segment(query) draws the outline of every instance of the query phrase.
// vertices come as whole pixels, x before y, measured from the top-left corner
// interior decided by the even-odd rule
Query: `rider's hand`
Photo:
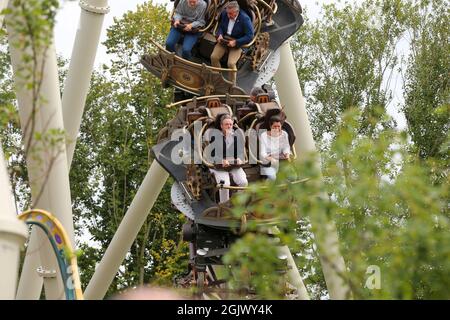
[[[217,39],[218,42],[221,43],[223,38],[224,37],[220,34]]]
[[[187,24],[184,29],[184,31],[188,32],[192,30],[192,24]]]
[[[231,47],[235,47],[236,45],[236,40],[231,40],[230,42],[229,40],[228,46]]]
[[[239,158],[236,159],[237,165],[242,165],[244,162]]]
[[[177,28],[178,24],[180,24],[180,20],[175,20],[173,24],[175,28],[176,26]]]
[[[222,163],[223,167],[227,167],[231,165],[230,164],[228,160],[224,159],[223,158]]]

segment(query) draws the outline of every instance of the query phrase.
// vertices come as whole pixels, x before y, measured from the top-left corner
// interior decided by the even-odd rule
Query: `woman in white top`
[[[265,165],[261,165],[260,174],[266,176],[271,180],[275,180],[279,167],[279,160],[288,159],[291,153],[287,132],[282,130],[281,118],[274,116],[269,119],[270,131],[263,132],[260,137],[260,152],[261,160]]]

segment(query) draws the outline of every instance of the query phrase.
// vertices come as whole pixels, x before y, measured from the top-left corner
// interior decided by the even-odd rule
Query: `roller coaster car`
[[[237,71],[225,68],[215,68],[210,66],[210,57],[214,47],[217,43],[216,34],[218,28],[220,14],[225,7],[228,0],[199,0],[208,2],[206,18],[207,22],[206,26],[198,31],[202,33],[198,42],[194,47],[192,52],[193,56],[192,61],[188,61],[166,50],[162,46],[151,40],[157,51],[142,56],[141,61],[145,68],[161,79],[163,85],[170,85],[195,95],[202,96],[214,94],[229,94],[238,95],[250,90],[255,85],[271,54],[285,41],[303,24],[302,10],[297,0],[238,0],[242,9],[250,16],[255,30],[254,37],[250,43],[243,46],[243,52],[237,64]],[[229,72],[237,72],[237,83],[233,83],[224,77],[224,73],[229,76]],[[222,65],[226,66],[227,57],[222,58]],[[175,9],[179,1],[175,1],[174,7]]]
[[[159,135],[157,144],[152,150],[156,159],[176,180],[172,190],[172,200],[175,206],[189,218],[197,223],[216,228],[228,229],[240,225],[242,221],[236,220],[231,214],[231,205],[229,201],[218,205],[218,192],[221,186],[216,183],[215,179],[209,169],[223,169],[220,164],[214,163],[204,156],[204,150],[208,143],[202,143],[206,132],[211,128],[219,128],[218,119],[224,114],[228,114],[233,117],[235,124],[235,131],[245,142],[247,138],[242,129],[252,129],[256,133],[265,128],[269,118],[275,114],[285,118],[284,114],[276,101],[270,101],[267,95],[258,97],[263,103],[249,103],[249,96],[239,95],[226,95],[196,98],[175,103],[170,106],[178,108],[178,112],[174,119],[169,122]],[[245,148],[242,159],[245,163],[235,163],[232,167],[242,167],[250,184],[251,183],[262,179],[259,172],[261,161],[258,156],[258,150],[250,151],[254,160],[253,164],[248,164],[247,148]],[[292,148],[295,140],[292,127],[288,122],[284,121],[283,128],[287,131]],[[248,213],[244,219],[261,219],[256,213]],[[179,156],[179,161],[174,161],[173,155]],[[251,123],[245,128],[242,124],[247,122]],[[258,201],[257,198],[250,201]]]
[[[152,150],[155,158],[176,181],[172,186],[171,197],[173,205],[187,217],[188,221],[183,227],[183,239],[190,242],[190,258],[191,274],[182,280],[200,282],[199,286],[218,282],[214,275],[209,275],[213,270],[210,266],[222,264],[221,259],[232,243],[245,231],[248,222],[255,221],[263,229],[279,223],[277,217],[261,215],[257,212],[247,212],[239,218],[232,216],[232,202],[219,203],[218,192],[222,186],[217,183],[209,168],[217,168],[215,163],[211,163],[203,155],[208,142],[202,143],[204,134],[211,128],[219,128],[219,119],[224,113],[229,115],[234,119],[235,130],[242,133],[244,129],[259,135],[260,131],[267,127],[270,116],[277,115],[286,118],[279,104],[273,100],[270,94],[261,94],[256,98],[256,102],[250,102],[250,97],[246,95],[222,95],[199,97],[178,102],[168,106],[177,108],[178,112],[160,133],[157,143]],[[251,151],[250,142],[245,143],[253,163],[248,163],[244,153],[245,164],[237,164],[245,171],[249,184],[261,180],[259,150]],[[285,120],[282,127],[287,131],[292,149],[295,138],[291,125]],[[255,197],[248,200],[249,206],[263,200]],[[174,161],[173,155],[188,161]],[[238,190],[230,190],[231,197]],[[248,135],[242,138],[249,139]]]

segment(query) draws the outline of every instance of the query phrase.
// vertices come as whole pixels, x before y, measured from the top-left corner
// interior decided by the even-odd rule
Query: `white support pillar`
[[[108,0],[81,0],[80,5],[81,9],[80,20],[72,52],[68,74],[65,82],[62,100],[64,123],[67,138],[66,143],[68,168],[70,168],[84,109],[86,99],[90,84],[90,81],[105,14],[109,12]]]
[[[296,69],[289,42],[285,42],[280,48],[280,64],[274,77],[278,94],[281,104],[284,108],[287,118],[292,125],[296,135],[295,147],[296,151],[300,154],[317,151],[313,137],[311,128],[306,109],[304,99],[297,74]]]
[[[0,0],[0,13],[7,7],[8,3],[9,0]],[[1,13],[0,15],[0,29],[2,26],[4,16]]]
[[[168,173],[154,160],[138,191],[105,253],[85,291],[84,297],[91,300],[102,299],[106,293],[128,251],[131,247],[156,200],[164,185],[168,177]]]
[[[52,41],[48,48],[36,48],[36,52],[31,52],[31,48],[21,48],[16,45],[22,43],[28,35],[18,34],[16,26],[23,21],[13,21],[11,16],[6,16],[9,46],[14,74],[24,145],[30,147],[27,151],[27,164],[33,202],[35,208],[40,208],[48,211],[55,215],[64,227],[72,243],[75,243],[72,215],[70,189],[66,153],[64,141],[51,147],[48,142],[34,139],[34,133],[39,133],[45,136],[54,130],[62,132],[64,128],[63,123],[56,56],[55,50]],[[44,278],[47,299],[60,299],[65,297],[60,273],[56,271],[56,277],[48,277]],[[40,258],[42,267],[46,270],[57,271],[58,267],[53,251],[49,243],[42,238],[40,239]],[[30,78],[26,78],[23,74],[32,73],[34,69],[39,71],[35,74],[42,79],[37,82],[41,85],[38,93],[39,99],[33,99],[33,93],[29,86]],[[36,57],[37,65],[33,66],[34,59],[23,59],[27,55]],[[25,270],[22,272],[36,272],[36,270]],[[17,10],[12,5],[10,1],[10,9]],[[28,266],[33,264],[24,263]],[[40,85],[35,84],[35,88]]]
[[[305,106],[305,102],[302,93],[289,41],[288,41],[280,47],[281,56],[279,67],[275,76],[275,80],[278,93],[281,103],[285,108],[285,112],[289,121],[293,126],[297,138],[295,144],[296,149],[299,154],[303,154],[316,151],[311,128]],[[344,260],[339,250],[339,243],[336,228],[333,221],[329,221],[327,225],[316,225],[315,228],[322,228],[324,239],[317,238],[320,258],[325,279],[331,299],[348,299],[350,295],[350,290],[348,286],[340,275],[345,274],[346,269]]]
[[[289,283],[296,288],[297,292],[298,300],[310,300],[310,297],[304,284],[300,274],[298,268],[288,247],[287,246],[283,246],[279,248],[279,254],[285,256],[287,260],[287,266],[288,268],[287,275]]]
[[[41,231],[33,226],[27,249],[17,290],[16,299],[19,300],[37,300],[40,298],[43,284],[43,278],[38,274],[37,269],[41,266],[40,249],[42,246],[41,240],[43,237],[38,234]]]
[[[20,249],[23,246],[28,235],[28,231],[25,223],[17,219],[12,195],[1,143],[0,144],[0,300],[11,300],[15,298],[18,273],[19,267]]]

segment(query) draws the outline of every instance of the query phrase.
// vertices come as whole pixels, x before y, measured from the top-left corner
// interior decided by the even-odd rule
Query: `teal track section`
[[[39,222],[33,221],[26,221],[26,224],[31,225],[35,225],[41,228],[46,234],[51,244],[54,251],[56,257],[62,278],[66,297],[67,300],[75,300],[75,292],[74,288],[69,288],[68,286],[69,280],[71,275],[67,271],[69,265],[66,260],[64,250],[58,250],[57,245],[51,233],[45,224]]]

